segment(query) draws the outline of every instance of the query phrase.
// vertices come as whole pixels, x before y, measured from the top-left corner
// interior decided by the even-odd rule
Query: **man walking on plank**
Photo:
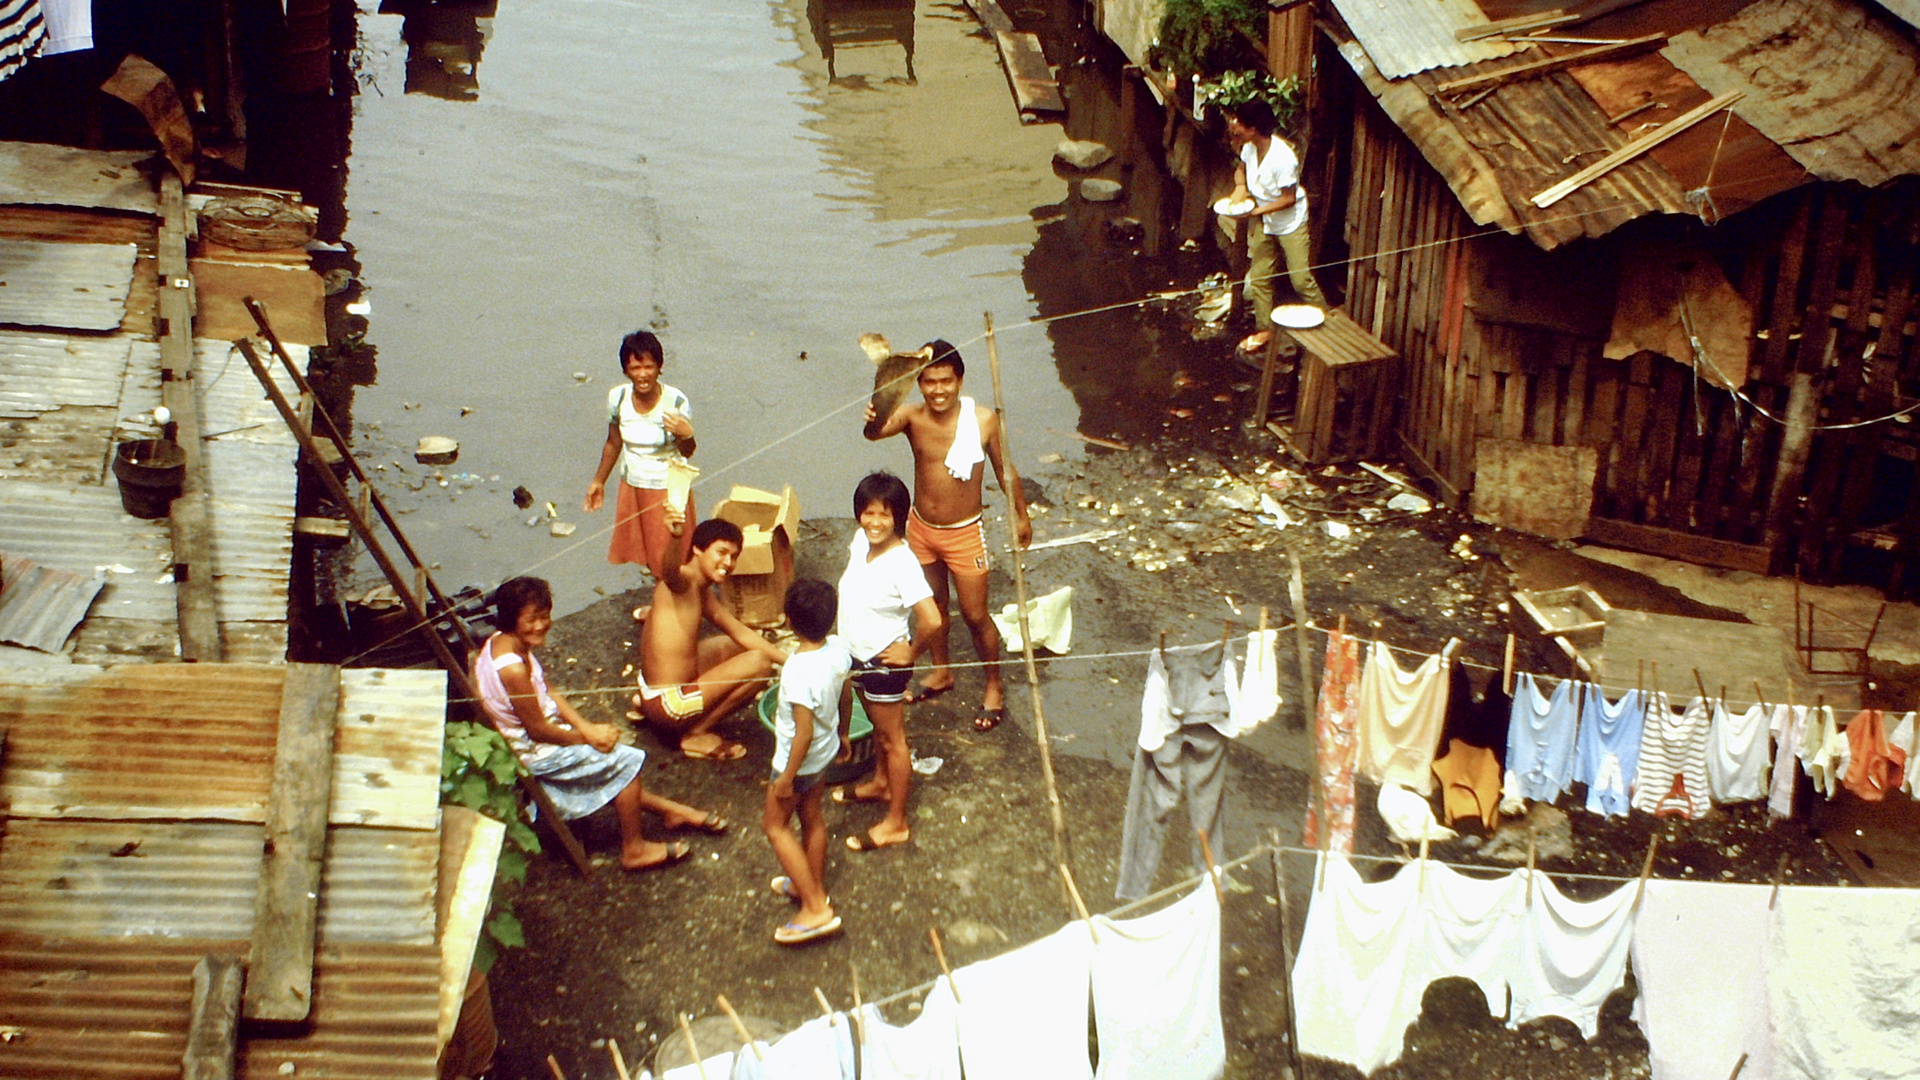
[[[907,522],[906,541],[920,563],[942,613],[947,611],[951,592],[956,594],[986,679],[982,702],[974,722],[978,730],[991,730],[1005,720],[1004,689],[999,663],[1001,639],[989,614],[987,579],[990,566],[984,534],[982,487],[985,463],[990,462],[1001,490],[1007,494],[1022,549],[1031,542],[1031,523],[1017,470],[1002,457],[998,414],[961,395],[965,366],[958,350],[941,339],[928,344],[933,356],[917,377],[924,404],[903,403],[877,428],[869,427],[868,438],[875,441],[905,432],[915,463],[914,502]],[[947,629],[944,625],[930,647],[931,670],[922,682],[909,690],[907,702],[927,700],[951,690],[956,681],[950,665]],[[866,420],[876,421],[870,404]]]
[[[692,532],[690,558],[680,565],[669,564],[654,590],[651,613],[643,627],[638,692],[632,702],[646,720],[664,733],[674,735],[686,757],[731,761],[746,753],[743,745],[727,742],[711,730],[719,720],[749,700],[768,683],[773,666],[784,661],[784,654],[721,605],[714,590],[731,572],[744,543],[740,529],[731,522],[715,519],[703,522]],[[702,640],[699,635],[704,616],[724,632]],[[678,513],[669,507],[670,519]]]

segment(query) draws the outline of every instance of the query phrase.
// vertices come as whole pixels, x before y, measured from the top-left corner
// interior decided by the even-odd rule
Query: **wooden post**
[[[266,815],[263,872],[256,900],[244,1011],[247,1019],[280,1021],[306,1020],[310,1010],[317,907],[329,814],[340,669],[328,665],[288,664],[281,705],[273,774]]]
[[[244,970],[238,957],[207,953],[193,968],[193,993],[186,1048],[182,1060],[182,1080],[231,1080],[235,1073],[235,1049]]]
[[[156,264],[160,279],[158,305],[161,358],[161,400],[171,413],[178,442],[186,459],[182,492],[173,502],[169,514],[181,658],[188,662],[218,662],[223,658],[213,588],[216,569],[211,539],[212,511],[206,488],[198,405],[193,390],[193,315],[196,302],[186,252],[187,209],[179,175],[167,170],[160,178],[162,219],[158,232]]]
[[[1307,635],[1309,624],[1305,601],[1303,570],[1298,557],[1290,547],[1287,553],[1290,566],[1289,596],[1294,618],[1296,642],[1302,687],[1301,698],[1302,705],[1301,728],[1307,727],[1317,713],[1317,692],[1313,680],[1312,657]]]
[[[1292,979],[1293,963],[1290,937],[1292,924],[1280,834],[1275,830],[1271,835],[1273,868],[1281,918],[1280,946],[1285,986],[1285,1014],[1288,1044],[1293,1076],[1299,1078],[1306,1076],[1300,1059]]]
[[[1069,844],[1062,806],[1052,761],[1041,688],[1039,683],[1027,610],[1028,594],[1024,572],[1024,557],[1012,508],[1015,492],[1006,494],[1009,506],[1007,521],[1016,590],[1016,609],[1022,640],[1022,657],[1034,716],[1035,736],[1039,752],[1053,832],[1056,864],[1071,865]],[[985,333],[997,416],[996,433],[1001,461],[1011,461],[1000,363],[991,313],[984,313]],[[1063,896],[1071,912],[1071,898],[1062,882]]]
[[[432,627],[420,601],[365,521],[352,515],[351,502],[340,479],[328,468],[315,470],[333,499],[348,511],[350,523],[413,619],[417,621],[460,697],[477,702],[481,697],[461,658],[456,658]],[[519,782],[551,826],[572,861],[583,876],[591,876],[593,870],[585,852],[563,820],[543,786],[523,769],[518,776]],[[249,341],[239,340],[236,344],[305,453],[317,458],[313,435],[299,420],[287,398],[269,374]],[[491,726],[493,721],[482,709],[481,714]]]

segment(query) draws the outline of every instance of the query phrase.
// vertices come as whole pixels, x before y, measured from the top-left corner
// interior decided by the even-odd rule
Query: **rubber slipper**
[[[723,836],[727,834],[731,824],[728,820],[716,813],[709,811],[703,821],[686,823],[679,827],[716,836]]]
[[[838,934],[842,927],[842,918],[836,914],[825,923],[815,927],[809,927],[793,922],[785,924],[775,931],[773,936],[776,943],[784,945],[799,945]]]
[[[872,838],[871,833],[857,834],[848,835],[845,842],[848,849],[857,853],[868,853],[895,846],[903,845],[909,842],[911,834],[896,841],[881,843]]]
[[[910,686],[903,696],[903,702],[910,705],[930,701],[950,692],[954,689],[956,684],[940,687],[927,687],[923,685]]]
[[[666,845],[667,853],[661,860],[633,867],[622,867],[630,872],[644,872],[665,868],[686,860],[692,853],[692,847],[684,842],[676,842]]]
[[[778,896],[794,902],[799,902],[801,899],[790,877],[785,875],[773,877],[769,884],[770,891]]]
[[[644,623],[650,615],[651,609],[651,605],[647,604],[636,607],[632,612],[632,619],[637,623]]]
[[[747,751],[745,745],[738,743],[729,743],[714,735],[712,744],[703,742],[692,745],[682,742],[680,747],[684,756],[693,760],[731,761],[744,757]]]
[[[973,722],[977,731],[985,732],[993,730],[1007,720],[1007,713],[1004,707],[990,709],[982,707],[978,712]]]
[[[844,786],[832,789],[830,797],[834,803],[842,805],[863,802],[883,802],[888,801],[886,796],[881,795],[869,796],[859,796],[853,788]]]

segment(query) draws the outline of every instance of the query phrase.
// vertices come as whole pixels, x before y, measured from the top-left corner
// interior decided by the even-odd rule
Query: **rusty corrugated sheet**
[[[0,790],[15,817],[117,820],[171,819],[261,822],[264,818],[285,668],[277,666],[237,664],[155,665],[129,664],[105,669],[78,665],[17,666],[0,670],[0,725],[11,727],[8,755],[0,765]],[[446,685],[443,671],[343,670],[333,778],[332,823],[432,830],[438,821],[438,778]]]
[[[158,216],[158,200],[152,185],[136,165],[152,155],[150,151],[94,151],[40,143],[0,142],[0,204],[48,205],[134,212]]]
[[[0,551],[0,641],[52,653],[59,652],[92,603],[102,586],[99,579],[42,567],[31,560]]]
[[[167,522],[136,519],[126,513],[115,488],[84,484],[42,483],[19,480],[0,483],[0,551],[31,558],[40,564],[91,576],[97,567],[106,567],[104,586],[88,617],[172,622],[177,619],[174,588],[168,575],[171,546]]]
[[[0,1076],[172,1080],[179,1078],[190,1012],[192,967],[207,952],[244,955],[246,941],[134,938],[107,940],[0,933],[0,1024],[17,1030],[17,1036],[0,1042]],[[356,944],[316,949],[311,1024],[303,1033],[271,1039],[243,1027],[234,1075],[254,1080],[325,1076],[331,1080],[434,1080],[439,950],[431,945]]]
[[[117,406],[131,351],[131,339],[121,335],[99,338],[0,330],[0,418],[28,418],[66,406]]]
[[[56,821],[15,819],[0,842],[0,931],[51,936],[114,938],[135,936],[235,940],[251,937],[262,862],[262,828],[256,825],[200,822],[110,821]],[[328,830],[317,931],[321,944],[376,942],[431,944],[434,940],[434,909],[439,841],[438,831],[334,826]]]
[[[0,323],[22,326],[41,326],[105,332],[118,330],[126,312],[137,248],[133,245],[49,243],[0,239],[0,310]]]
[[[1920,48],[1909,34],[1853,0],[1758,0],[1731,18],[1675,36],[1661,53],[1713,96],[1739,89],[1747,95],[1733,110],[1821,180],[1852,180],[1871,186],[1920,171]]]
[[[1396,79],[1431,69],[1454,67],[1513,55],[1522,48],[1500,37],[1460,43],[1455,34],[1459,30],[1486,24],[1490,21],[1471,0],[1335,0],[1332,4],[1385,78]]]

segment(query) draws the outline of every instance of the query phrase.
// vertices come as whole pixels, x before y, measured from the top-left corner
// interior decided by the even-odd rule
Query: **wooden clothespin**
[[[764,1054],[724,994],[719,994],[716,998],[718,1004],[734,1026],[737,1036],[741,1042],[752,1050],[757,1061],[765,1061]]]
[[[1636,688],[1636,693],[1644,694],[1645,676],[1645,662],[1644,659],[1637,661]]]
[[[1317,863],[1314,890],[1317,893],[1323,890],[1326,866],[1331,857],[1329,831],[1330,833],[1330,821],[1321,824],[1321,846]]]
[[[1737,1060],[1729,1076],[1729,1080],[1738,1080],[1749,1057],[1748,1052],[1743,1051]]]
[[[1702,677],[1697,667],[1692,669],[1693,674],[1702,700],[1710,703],[1712,699],[1708,693]]]
[[[610,1037],[607,1041],[608,1048],[618,1080],[630,1080],[630,1075],[616,1039]]]
[[[1644,895],[1646,884],[1650,876],[1659,845],[1659,837],[1656,832],[1651,838],[1639,877],[1639,882],[1632,908],[1637,909]]]
[[[1091,940],[1098,944],[1098,934],[1091,920],[1091,916],[1082,898],[1069,868],[1064,862],[1056,865],[1063,878],[1073,904],[1080,918],[1087,923]]]
[[[1756,704],[1758,704],[1765,710],[1767,706],[1761,685],[1756,678],[1753,683]]]
[[[1263,633],[1269,629],[1269,607],[1262,605],[1259,610],[1257,630]]]
[[[549,1053],[546,1057],[546,1063],[556,1080],[567,1080],[566,1076],[559,1065],[553,1054]]]
[[[1164,655],[1166,647],[1167,630],[1161,629],[1158,636],[1158,651]]]
[[[1790,857],[1788,853],[1783,853],[1779,859],[1773,879],[1768,904],[1769,911],[1774,908]]]
[[[820,988],[816,986],[811,989],[831,1027],[837,1025],[837,1014]]]
[[[950,988],[956,1003],[960,1003],[961,997],[944,953],[942,943],[936,928],[929,927],[929,934],[939,967],[948,980]]]
[[[1721,702],[1723,708],[1727,708],[1727,688],[1724,684],[1720,686],[1720,692],[1718,700]]]
[[[850,958],[849,963],[854,1008],[851,1014],[857,1061],[858,1053],[864,1041],[864,1021],[862,1015],[862,1005],[857,966]]]
[[[1417,884],[1423,888],[1428,858],[1430,838],[1424,831],[1420,840],[1418,860]]]
[[[1212,881],[1217,899],[1224,906],[1224,892],[1219,871],[1213,854],[1207,832],[1203,827],[1196,830],[1203,857],[1206,862],[1209,876]]]
[[[1652,681],[1652,692],[1656,694],[1661,692],[1658,660],[1650,662]]]
[[[1506,638],[1504,654],[1502,681],[1502,689],[1504,693],[1510,696],[1513,688],[1513,664],[1516,640],[1515,635],[1510,632]]]
[[[1344,639],[1347,629],[1347,618],[1344,614],[1340,614],[1337,620],[1337,628]]]
[[[680,1028],[688,1043],[689,1049],[695,1063],[696,1071],[701,1080],[709,1080],[704,1070],[703,1057],[699,1051],[691,1029],[688,1014],[676,1012]]]
[[[1463,640],[1458,637],[1451,637],[1443,648],[1441,656],[1443,666],[1450,663],[1455,653],[1463,644]]]
[[[1537,838],[1530,828],[1528,832],[1526,897],[1525,902],[1527,907],[1531,908],[1536,860],[1536,850]]]

